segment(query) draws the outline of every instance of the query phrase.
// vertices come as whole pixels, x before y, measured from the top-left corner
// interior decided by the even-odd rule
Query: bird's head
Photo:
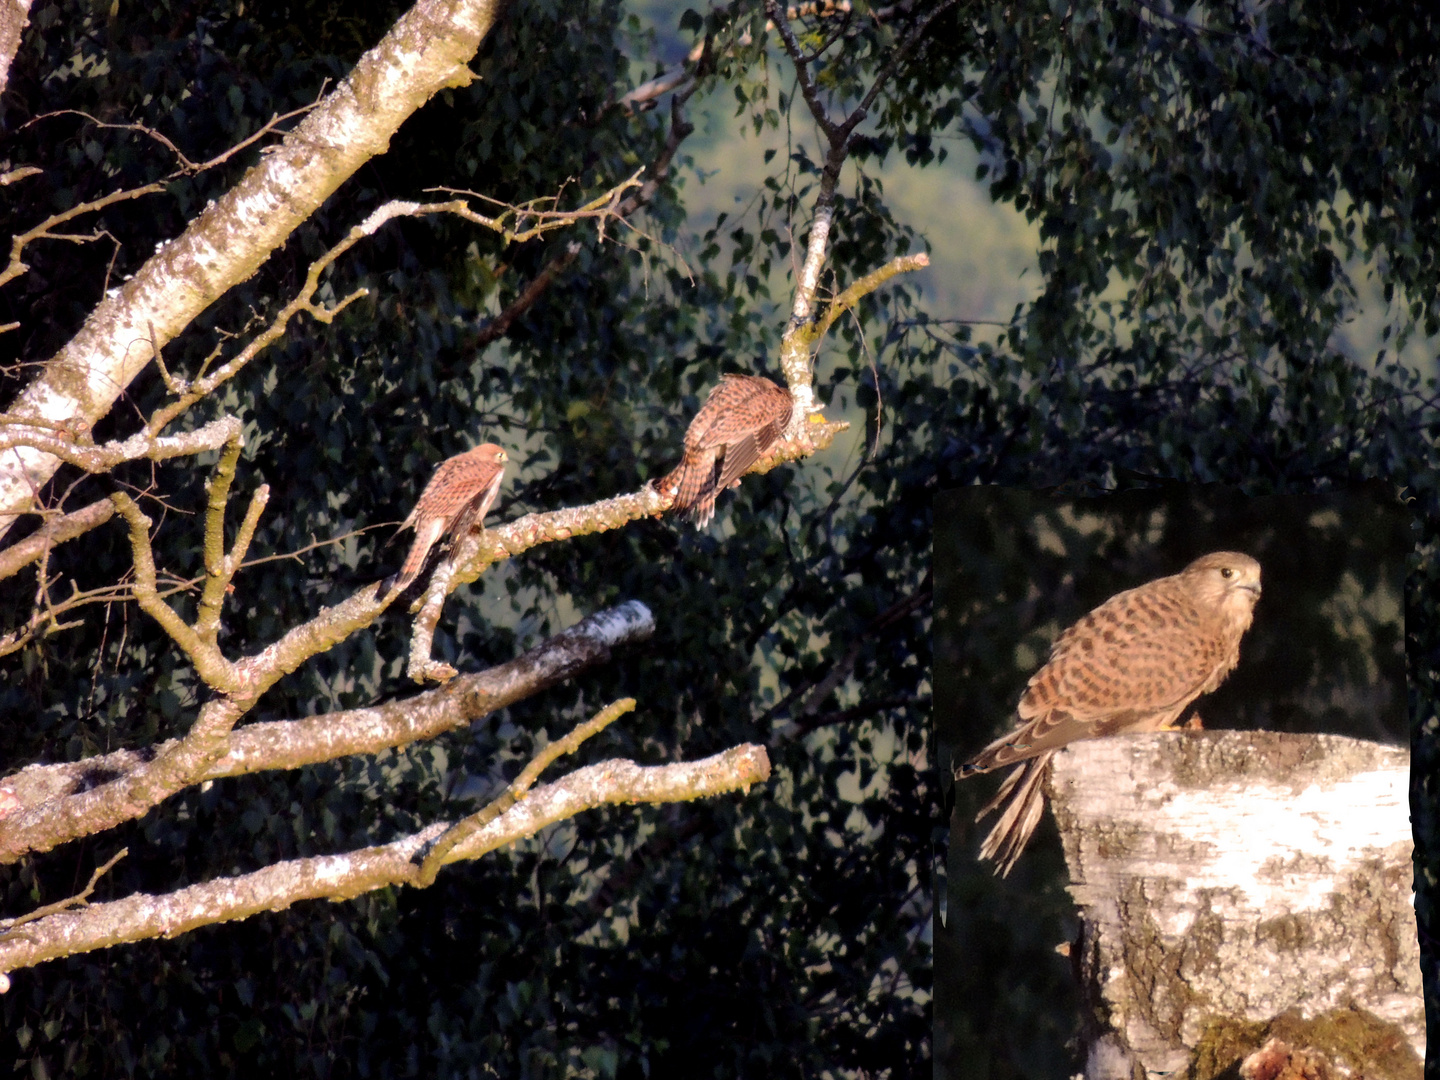
[[[495,444],[487,443],[475,448],[472,452],[477,458],[502,465],[509,461],[506,450]]]
[[[1242,553],[1225,551],[1205,555],[1189,564],[1182,573],[1203,603],[1217,607],[1238,620],[1243,619],[1247,627],[1255,604],[1261,596],[1261,566],[1253,557]]]

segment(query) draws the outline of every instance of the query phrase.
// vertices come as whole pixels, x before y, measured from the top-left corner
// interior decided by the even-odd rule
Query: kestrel
[[[687,514],[698,529],[705,527],[713,517],[716,496],[739,479],[781,435],[789,421],[793,406],[791,394],[764,377],[745,375],[726,375],[710,394],[686,431],[684,456],[680,466],[659,481],[659,491],[675,496],[671,509]]]
[[[998,875],[1007,876],[1037,825],[1044,805],[1043,785],[1056,752],[1071,741],[1128,732],[1148,732],[1171,728],[1192,700],[1217,688],[1238,662],[1240,641],[1252,621],[1254,606],[1261,594],[1259,562],[1240,552],[1215,552],[1195,560],[1178,573],[1114,595],[1062,633],[1053,645],[1048,662],[1030,679],[1017,707],[1022,726],[992,743],[957,771],[958,778],[1021,762],[977,816],[977,821],[1010,800],[982,847],[980,857],[994,861]]]
[[[376,598],[381,602],[410,585],[420,573],[433,546],[440,540],[451,544],[472,529],[483,526],[483,521],[498,494],[508,456],[500,446],[487,443],[443,461],[427,484],[415,507],[399,528],[415,527],[415,538],[399,574],[381,586]]]

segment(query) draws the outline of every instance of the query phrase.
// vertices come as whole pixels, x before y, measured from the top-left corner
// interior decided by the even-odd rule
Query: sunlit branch
[[[116,511],[113,502],[107,497],[67,514],[53,516],[31,535],[0,552],[0,580],[13,576],[26,565],[39,559],[45,551],[59,544],[84,534],[109,520]]]
[[[493,563],[521,554],[541,544],[619,528],[644,517],[659,516],[671,507],[673,498],[648,485],[639,491],[581,506],[536,513],[463,537],[435,570],[419,602],[414,621],[407,674],[417,682],[442,681],[454,676],[454,667],[431,659],[433,636],[446,598],[459,586],[473,582]],[[835,436],[849,427],[847,422],[829,422],[811,415],[800,430],[779,440],[750,468],[749,473],[765,473],[783,463],[803,458],[831,445]]]
[[[244,426],[237,417],[224,416],[193,430],[170,436],[157,436],[141,432],[124,439],[98,445],[85,445],[64,434],[52,434],[53,426],[26,420],[0,421],[0,450],[23,446],[39,449],[91,473],[107,472],[123,462],[141,459],[159,461],[215,450],[240,436]]]
[[[425,888],[432,884],[451,851],[463,844],[526,796],[543,770],[561,756],[575,752],[585,740],[599,733],[624,714],[634,710],[636,703],[633,698],[624,698],[613,703],[563,737],[540,750],[502,794],[480,811],[455,824],[432,844],[421,865],[416,883]]]
[[[357,754],[373,754],[427,740],[472,723],[610,659],[614,649],[647,639],[654,633],[655,619],[645,604],[632,600],[592,615],[507,662],[475,674],[462,675],[445,686],[373,706],[286,720],[251,723],[231,733],[225,753],[213,761],[197,781],[214,780],[269,770],[292,769]],[[3,784],[23,808],[37,807],[121,778],[176,747],[180,740],[170,740],[144,750],[121,750],[75,762],[33,765],[7,777]]]
[[[0,940],[0,971],[10,972],[49,960],[141,940],[174,936],[208,925],[278,910],[304,899],[345,900],[390,885],[420,884],[420,856],[427,845],[445,832],[449,823],[437,823],[408,838],[344,854],[292,860],[251,873],[202,883],[161,896],[143,894],[48,915],[27,924],[24,930]],[[476,857],[532,836],[547,826],[604,805],[685,801],[742,790],[769,779],[771,763],[762,747],[744,744],[700,761],[648,767],[617,759],[582,768],[533,792],[448,853],[446,864]]]
[[[152,523],[127,494],[115,493],[111,497],[118,511],[129,524],[135,573],[134,594],[141,609],[157,621],[173,641],[187,654],[200,676],[208,686],[223,692],[239,690],[241,685],[237,670],[223,655],[213,642],[207,640],[186,622],[158,595],[154,559],[149,537],[149,529]]]

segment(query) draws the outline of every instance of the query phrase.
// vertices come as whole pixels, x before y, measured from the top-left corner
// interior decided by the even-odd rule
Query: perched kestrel
[[[1056,752],[1071,741],[1128,732],[1148,732],[1171,728],[1192,700],[1217,688],[1238,662],[1241,637],[1251,624],[1254,606],[1261,594],[1260,566],[1254,558],[1237,552],[1217,552],[1200,557],[1177,574],[1116,594],[1063,632],[1055,642],[1047,663],[1030,679],[1017,707],[1021,727],[992,743],[957,771],[958,778],[1021,762],[976,818],[977,822],[1009,799],[1009,803],[982,845],[981,857],[994,861],[1001,877],[1009,873],[1038,823],[1044,804],[1043,784]]]
[[[472,529],[483,526],[483,521],[498,494],[508,456],[500,446],[487,443],[448,459],[439,466],[413,509],[399,528],[415,527],[415,538],[399,574],[382,585],[376,597],[381,602],[394,593],[404,590],[420,573],[433,546],[441,539],[451,544]]]
[[[715,499],[720,492],[738,481],[741,475],[779,438],[789,421],[793,406],[791,394],[764,377],[745,375],[725,375],[687,428],[682,464],[658,482],[659,491],[675,496],[671,509],[687,514],[698,529],[707,525],[713,516]]]

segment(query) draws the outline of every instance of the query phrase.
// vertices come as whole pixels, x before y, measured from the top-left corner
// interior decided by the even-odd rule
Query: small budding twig
[[[524,798],[543,770],[561,756],[574,752],[585,740],[602,731],[621,716],[635,709],[636,701],[632,698],[624,698],[612,703],[563,738],[548,745],[537,754],[505,792],[480,811],[458,822],[435,841],[423,860],[417,875],[416,884],[422,888],[431,885],[450,852]]]
[[[94,870],[85,888],[78,894],[40,907],[22,916],[10,919],[0,919],[0,941],[17,935],[14,928],[56,913],[87,905],[99,880],[123,858],[128,855],[128,847],[121,849],[105,863]]]

